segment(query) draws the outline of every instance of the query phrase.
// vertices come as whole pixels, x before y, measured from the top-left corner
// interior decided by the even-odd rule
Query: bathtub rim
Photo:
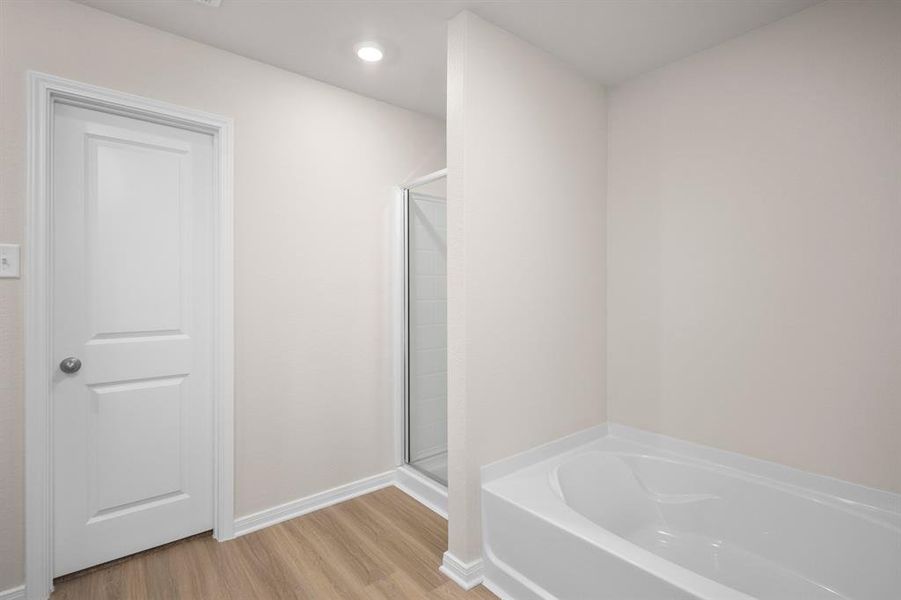
[[[584,448],[581,452],[573,454],[572,459],[577,460],[587,456],[613,456],[671,463],[688,467],[757,485],[762,485],[793,496],[852,515],[855,518],[862,519],[880,527],[885,527],[901,535],[901,522],[898,518],[898,513],[861,503],[843,499],[813,490],[782,482],[763,476],[709,461],[689,459],[668,453],[656,453],[645,452],[637,449],[603,450],[592,448]],[[564,490],[559,478],[559,471],[570,460],[559,460],[549,467],[549,484],[563,502],[568,504]]]
[[[817,496],[858,512],[876,512],[895,527],[901,527],[901,494],[806,471],[778,463],[704,445],[611,422],[605,422],[483,466],[480,471],[482,487],[524,469],[551,460],[557,461],[583,450],[584,446],[603,438],[608,437],[648,447],[669,457],[703,463],[752,477],[762,483],[774,483],[785,491],[804,496]]]

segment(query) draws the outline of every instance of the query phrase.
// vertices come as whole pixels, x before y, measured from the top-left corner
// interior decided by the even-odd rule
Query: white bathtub
[[[518,600],[547,599],[575,600],[691,598],[709,600],[769,599],[800,600],[838,599],[879,600],[901,599],[901,496],[814,475],[773,464],[611,424],[590,430],[482,469],[483,555],[486,585],[503,598]]]

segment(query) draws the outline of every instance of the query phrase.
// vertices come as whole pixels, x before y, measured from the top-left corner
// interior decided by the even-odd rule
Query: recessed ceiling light
[[[381,61],[384,55],[382,48],[376,44],[369,42],[359,44],[356,48],[356,53],[359,58],[365,62],[373,63]]]

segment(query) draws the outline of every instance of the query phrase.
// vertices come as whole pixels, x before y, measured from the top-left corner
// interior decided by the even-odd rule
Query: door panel
[[[185,377],[173,377],[91,387],[94,416],[91,423],[93,431],[89,432],[91,459],[89,470],[91,477],[88,491],[91,502],[89,513],[92,519],[127,509],[134,509],[163,497],[183,493],[187,486],[182,451],[184,428],[182,386]]]
[[[88,277],[94,334],[178,330],[182,321],[182,301],[185,291],[181,275],[182,236],[190,237],[190,216],[183,198],[190,187],[190,158],[187,144],[165,142],[130,132],[91,124],[87,129],[87,170],[89,179],[86,202],[87,260],[92,274]]]
[[[212,138],[208,135],[59,103],[54,110],[53,179],[54,281],[53,350],[57,362],[70,355],[82,359],[82,369],[68,376],[57,369],[53,384],[54,418],[54,510],[55,576],[67,573],[213,528],[212,490],[211,271]]]

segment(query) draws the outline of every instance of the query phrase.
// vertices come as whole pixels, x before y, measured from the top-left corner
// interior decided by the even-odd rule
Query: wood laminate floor
[[[117,562],[57,580],[52,600],[152,600],[211,599],[235,600],[272,599],[432,599],[498,600],[481,585],[466,593],[437,570],[447,543],[447,522],[393,486],[220,544],[209,536],[198,536],[136,555]]]

